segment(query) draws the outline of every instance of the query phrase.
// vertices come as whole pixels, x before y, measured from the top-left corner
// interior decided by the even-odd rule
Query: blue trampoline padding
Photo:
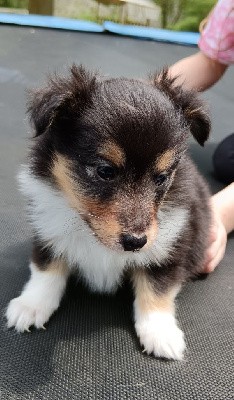
[[[27,15],[8,13],[0,13],[0,23],[12,24],[30,26],[49,28],[53,28],[78,31],[93,32],[97,33],[104,32],[104,26],[88,21],[78,20],[60,17],[50,16],[32,15],[34,14]]]
[[[108,21],[104,21],[103,26],[93,22],[53,16],[46,16],[29,14],[31,15],[7,13],[0,13],[0,23],[13,24],[19,25],[41,27],[79,31],[101,33],[106,31],[111,33],[145,39],[188,45],[197,45],[200,35],[199,33],[187,32],[180,32],[149,27],[126,25],[116,23]]]
[[[168,42],[187,45],[197,45],[200,35],[199,33],[189,32],[181,32],[168,30],[160,29],[149,27],[136,26],[130,25],[126,25],[115,23],[109,21],[105,21],[103,25],[106,31],[117,34],[129,36],[146,39],[150,39],[159,41]]]

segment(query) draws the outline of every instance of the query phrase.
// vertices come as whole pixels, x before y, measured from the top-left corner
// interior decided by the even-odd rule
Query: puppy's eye
[[[106,166],[98,166],[96,171],[98,175],[101,179],[109,181],[114,179],[116,177],[117,173],[116,169],[113,167],[109,165],[104,165]]]
[[[155,184],[159,186],[163,184],[167,180],[168,176],[166,173],[161,173],[159,174],[154,176],[154,182],[157,183]]]

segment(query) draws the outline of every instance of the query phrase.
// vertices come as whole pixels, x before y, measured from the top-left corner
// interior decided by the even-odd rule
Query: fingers
[[[209,238],[209,243],[210,245],[217,240],[218,236],[218,227],[216,222],[214,223],[213,223],[210,229]]]
[[[213,233],[213,237],[211,237],[216,239],[214,241],[210,240],[211,244],[207,251],[206,255],[206,259],[204,264],[204,268],[203,272],[205,273],[209,273],[213,271],[220,262],[222,259],[225,253],[226,246],[227,240],[227,234],[225,229],[223,225],[221,223],[216,226],[216,235],[214,229]]]
[[[227,240],[227,232],[221,217],[220,212],[213,202],[211,202],[210,207],[212,215],[212,224],[210,228],[209,235],[209,246],[206,252],[204,265],[203,270],[204,273],[210,273],[215,269],[222,259],[225,253]]]
[[[217,253],[217,254],[212,260],[210,263],[209,262],[205,268],[207,274],[208,273],[213,272],[215,268],[216,268],[223,258],[224,256],[225,251],[221,250]]]

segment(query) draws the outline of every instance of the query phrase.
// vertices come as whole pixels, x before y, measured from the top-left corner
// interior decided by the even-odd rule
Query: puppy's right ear
[[[30,121],[35,129],[35,137],[39,136],[50,129],[58,118],[67,117],[72,113],[79,117],[84,109],[91,100],[91,93],[94,91],[96,83],[96,75],[86,71],[83,66],[77,66],[73,64],[70,70],[70,76],[66,78],[55,75],[49,78],[48,83],[46,87],[29,92],[30,98],[28,105],[28,112],[30,117]]]
[[[198,94],[195,90],[189,90],[185,88],[180,84],[177,84],[177,77],[170,77],[169,72],[166,67],[164,70],[153,76],[153,82],[154,86],[163,91],[172,102],[177,110],[180,112],[189,128],[191,133],[200,145],[203,146],[205,142],[208,138],[211,127],[210,119],[209,114],[207,110],[206,104],[202,101]]]

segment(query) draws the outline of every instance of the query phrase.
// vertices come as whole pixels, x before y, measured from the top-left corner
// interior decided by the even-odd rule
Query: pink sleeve
[[[208,21],[201,35],[198,45],[200,49],[203,53],[209,57],[218,61],[223,64],[234,64],[234,0],[219,0],[216,6],[209,17]]]

